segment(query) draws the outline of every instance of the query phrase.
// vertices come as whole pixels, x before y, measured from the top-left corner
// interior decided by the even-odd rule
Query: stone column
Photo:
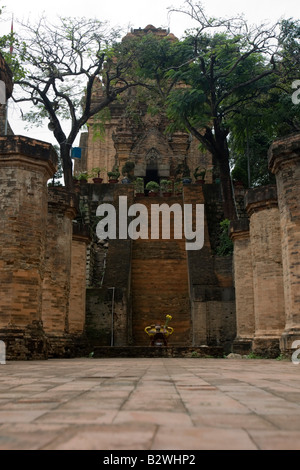
[[[270,148],[269,153],[269,168],[276,176],[280,221],[282,252],[285,308],[285,328],[282,335],[280,344],[282,352],[290,352],[293,341],[300,339],[300,134],[297,133],[275,141]]]
[[[42,285],[44,273],[44,257],[46,237],[47,205],[47,180],[52,177],[56,170],[57,156],[52,145],[22,136],[0,137],[0,214],[1,218],[0,233],[0,283],[1,287],[0,306],[0,339],[6,343],[8,358],[30,359],[35,358],[45,358],[47,354],[45,337],[42,327]]]
[[[230,236],[234,244],[234,276],[236,307],[236,314],[237,334],[233,344],[233,352],[240,354],[248,354],[252,349],[252,343],[255,329],[254,306],[253,283],[253,268],[252,264],[251,251],[249,227],[249,223],[248,219],[240,219],[230,223]]]
[[[265,186],[248,190],[246,194],[245,201],[246,209],[250,218],[250,237],[253,271],[254,308],[255,318],[255,331],[252,349],[254,353],[276,357],[279,353],[279,341],[284,325],[284,302],[282,268],[282,261],[280,237],[280,224],[277,200],[276,186]]]
[[[74,196],[67,191],[64,187],[50,187],[48,197],[48,209],[45,270],[45,274],[43,283],[42,310],[42,317],[44,328],[50,343],[50,348],[49,352],[50,356],[65,356],[69,347],[67,344],[67,334],[69,330],[68,316],[69,310],[70,277],[71,271],[72,222],[76,214]]]
[[[73,226],[72,248],[71,259],[71,274],[70,285],[69,308],[69,334],[80,336],[83,333],[85,325],[86,307],[86,265],[87,245],[90,241],[87,231],[83,230],[75,224]]]

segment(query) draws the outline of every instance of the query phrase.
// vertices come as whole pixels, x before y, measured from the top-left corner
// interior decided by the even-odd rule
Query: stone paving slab
[[[289,361],[239,359],[171,358],[83,358],[79,359],[22,362],[8,361],[6,365],[0,365],[0,450],[60,449],[109,450],[300,450],[300,367]]]

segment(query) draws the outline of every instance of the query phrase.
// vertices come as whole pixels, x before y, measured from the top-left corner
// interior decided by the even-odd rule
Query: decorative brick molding
[[[261,210],[265,210],[271,208],[278,208],[277,191],[276,185],[271,185],[267,186],[263,186],[247,190],[245,196],[245,206],[249,219],[252,214]]]

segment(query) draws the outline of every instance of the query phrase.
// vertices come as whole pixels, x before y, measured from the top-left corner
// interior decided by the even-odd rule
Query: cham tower
[[[224,219],[221,189],[217,181],[211,154],[199,150],[199,142],[187,132],[168,132],[169,121],[163,108],[154,114],[148,111],[148,102],[137,100],[138,88],[134,87],[123,94],[121,99],[110,104],[105,120],[99,124],[96,117],[90,119],[88,129],[81,137],[81,160],[75,160],[74,175],[86,172],[90,175],[94,168],[106,169],[101,174],[102,184],[84,184],[80,186],[80,216],[84,223],[90,223],[94,229],[94,238],[88,247],[87,265],[86,330],[89,338],[95,338],[95,352],[97,346],[123,346],[149,347],[149,339],[144,330],[148,325],[164,322],[166,315],[171,315],[174,332],[170,339],[170,345],[176,347],[219,347],[228,350],[235,336],[235,306],[232,273],[232,257],[223,258],[215,255],[221,221]],[[171,239],[155,239],[99,240],[96,236],[96,210],[100,203],[107,203],[115,205],[118,220],[118,206],[119,196],[126,196],[128,205],[139,203],[146,207],[150,218],[152,204],[178,204],[184,211],[184,204],[190,204],[194,208],[199,204],[205,204],[205,236],[204,247],[197,251],[187,251],[184,238],[174,239],[174,214],[170,211]],[[135,185],[137,178],[142,179],[144,186],[151,181],[161,184],[162,180],[171,180],[172,195],[167,198],[162,197],[163,191],[155,198],[148,197],[147,191],[138,197]],[[149,25],[143,29],[133,29],[124,39],[146,35],[177,40],[168,30]],[[178,177],[178,166],[189,168],[192,184],[183,184],[178,193],[174,184]],[[122,184],[122,169],[127,162],[133,163],[134,184]],[[204,185],[195,184],[193,173],[197,167],[206,170]],[[118,184],[108,184],[107,172],[117,168],[121,174]],[[93,97],[95,101],[103,96],[104,87],[99,78]],[[135,119],[128,110],[134,101]]]

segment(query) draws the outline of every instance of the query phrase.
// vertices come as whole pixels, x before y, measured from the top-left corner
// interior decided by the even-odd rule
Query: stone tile
[[[33,410],[37,411],[38,410],[43,410],[46,412],[51,409],[55,408],[59,406],[60,402],[50,401],[46,401],[40,400],[40,401],[29,399],[23,399],[25,400],[21,400],[14,402],[9,402],[4,405],[0,406],[0,412],[1,410],[22,411],[26,410],[28,411]]]
[[[277,429],[276,425],[269,420],[259,416],[255,414],[243,414],[223,413],[215,414],[196,414],[192,416],[193,424],[197,427],[202,427],[223,428],[228,429],[237,428],[241,428],[249,430],[252,429]]]
[[[123,424],[102,426],[79,426],[74,429],[66,431],[63,436],[55,440],[50,444],[43,447],[43,450],[131,450],[145,450],[150,449],[152,440],[156,430],[156,426],[148,423],[127,423]]]
[[[1,369],[0,382],[0,449],[79,448],[107,450],[116,449],[200,449],[297,448],[299,440],[300,404],[298,398],[300,386],[298,368],[291,363],[268,360],[248,360],[147,358],[141,359],[125,358],[89,359],[76,359],[23,362],[14,361]]]
[[[254,431],[250,430],[249,433],[259,449],[268,450],[300,450],[300,432],[284,431]]]
[[[110,398],[112,399],[106,398],[108,399],[91,400],[87,401],[86,399],[82,398],[74,399],[68,401],[60,406],[60,410],[65,411],[75,411],[80,410],[84,412],[90,412],[95,411],[95,412],[109,409],[112,410],[118,410],[122,405],[124,400],[122,399]]]
[[[61,432],[62,434],[67,430],[66,426],[49,424],[45,425],[39,425],[32,423],[11,423],[0,426],[0,450],[37,450],[41,447],[49,443],[56,438]]]
[[[35,420],[35,423],[39,423],[68,424],[74,424],[78,425],[87,424],[111,424],[115,417],[118,412],[117,410],[112,410],[100,412],[98,411],[75,411],[65,410],[59,409],[46,413],[39,418]]]
[[[23,410],[5,410],[1,409],[0,412],[0,423],[26,423],[30,422],[34,420],[48,411],[47,409],[35,410],[37,409]]]
[[[188,426],[193,427],[193,423],[189,415],[188,415],[183,412],[179,413],[177,410],[173,412],[161,411],[119,411],[114,420],[114,424],[134,422],[145,423],[151,423],[159,425]]]
[[[246,432],[242,429],[199,428],[186,428],[182,427],[178,428],[168,427],[161,426],[156,434],[150,450],[236,450],[256,450],[257,446],[252,441]]]
[[[279,430],[294,431],[300,431],[300,418],[299,413],[297,414],[292,414],[294,415],[281,413],[280,414],[276,413],[278,414],[269,414],[263,417],[271,423],[275,426],[275,427],[281,429]]]

